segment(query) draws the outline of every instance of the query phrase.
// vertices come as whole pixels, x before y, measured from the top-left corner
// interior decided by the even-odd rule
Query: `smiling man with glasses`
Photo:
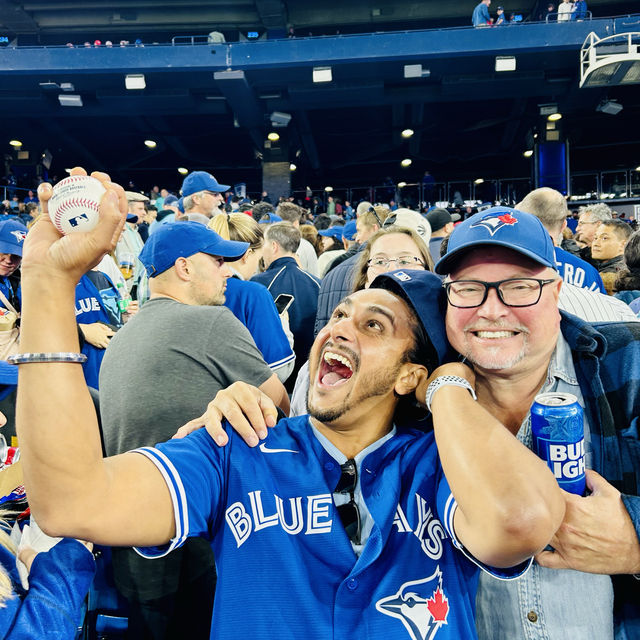
[[[46,532],[118,545],[142,545],[146,556],[161,556],[195,535],[211,540],[219,573],[211,638],[292,639],[323,640],[327,638],[423,640],[464,640],[475,637],[473,613],[478,568],[505,579],[517,577],[530,565],[530,556],[547,544],[563,517],[564,501],[550,470],[474,400],[474,375],[464,364],[447,362],[448,350],[441,310],[442,282],[430,272],[400,270],[377,279],[373,286],[344,298],[316,339],[310,353],[309,415],[284,420],[266,434],[260,446],[249,447],[229,426],[211,436],[202,428],[186,438],[103,459],[96,417],[80,370],[73,307],[76,279],[110,247],[124,218],[122,192],[102,174],[94,174],[106,182],[99,223],[93,231],[61,239],[46,216],[50,185],[39,188],[45,216],[31,231],[25,248],[23,329],[18,414],[23,467],[32,513]],[[416,429],[414,393],[433,411],[433,432]],[[274,419],[265,396],[259,395],[260,404]],[[255,446],[259,444],[253,431],[245,437]]]
[[[547,392],[567,392],[575,395],[584,409],[588,497],[565,494],[567,506],[565,520],[550,545],[554,548],[537,555],[537,564],[518,584],[485,580],[481,574],[478,596],[478,633],[481,640],[518,640],[531,637],[580,640],[606,639],[621,638],[640,637],[639,583],[629,575],[612,575],[640,573],[640,501],[638,497],[640,458],[635,422],[640,414],[640,332],[635,323],[588,323],[557,309],[562,283],[558,274],[551,237],[537,217],[504,207],[495,207],[466,219],[452,232],[445,256],[435,265],[436,272],[444,276],[448,302],[446,317],[447,336],[452,346],[473,366],[479,402],[524,444],[531,447],[530,407],[537,394]],[[614,586],[616,598],[616,618],[614,623]],[[592,221],[580,219],[583,227]]]

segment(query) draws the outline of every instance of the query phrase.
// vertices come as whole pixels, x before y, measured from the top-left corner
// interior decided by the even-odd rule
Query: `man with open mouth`
[[[564,500],[550,469],[475,401],[474,373],[461,363],[444,363],[448,350],[440,307],[441,281],[431,273],[398,271],[381,278],[375,287],[347,296],[315,339],[310,356],[309,416],[281,420],[258,447],[249,447],[228,425],[215,441],[204,428],[185,438],[103,459],[95,415],[80,369],[73,308],[75,282],[111,245],[124,221],[124,192],[104,174],[95,174],[105,185],[98,226],[90,232],[61,238],[46,217],[33,228],[26,241],[23,274],[23,329],[18,408],[23,469],[32,512],[45,532],[115,545],[139,546],[141,555],[160,557],[192,535],[210,539],[219,573],[211,638],[409,638],[413,640],[475,638],[474,601],[479,569],[506,580],[526,572],[532,555],[544,548],[564,517]],[[405,426],[416,390],[434,412],[433,432],[427,433]],[[38,190],[45,213],[51,189],[47,184]]]

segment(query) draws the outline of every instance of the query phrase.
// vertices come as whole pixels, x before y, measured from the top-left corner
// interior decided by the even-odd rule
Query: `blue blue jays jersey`
[[[562,280],[578,287],[605,294],[607,293],[597,269],[584,260],[566,251],[559,247],[554,247],[557,268]]]
[[[220,449],[203,428],[182,440],[172,440],[156,447],[135,450],[151,459],[163,475],[172,496],[177,533],[168,548],[139,549],[140,554],[152,557],[162,555],[192,536],[206,536],[212,541],[218,572],[211,638],[346,640],[379,638],[405,640],[475,639],[474,608],[478,569],[457,547],[451,528],[456,505],[441,468],[433,435],[402,429],[365,457],[361,465],[361,490],[374,524],[361,555],[357,558],[334,506],[333,491],[341,474],[340,466],[314,436],[306,415],[280,421],[258,448],[250,448],[229,428],[230,443]],[[511,570],[489,570],[502,577],[515,577],[527,569],[527,563]]]
[[[254,282],[245,281],[232,277],[227,279],[226,299],[225,304],[233,313],[247,328],[268,366],[272,369],[276,369],[294,360],[295,356],[282,326],[273,298],[267,289],[263,286]]]

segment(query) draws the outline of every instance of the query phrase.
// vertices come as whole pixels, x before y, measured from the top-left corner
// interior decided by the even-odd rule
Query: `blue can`
[[[540,458],[546,461],[563,490],[582,496],[585,490],[585,459],[583,411],[574,394],[550,392],[538,395],[531,408],[531,427],[534,450]]]

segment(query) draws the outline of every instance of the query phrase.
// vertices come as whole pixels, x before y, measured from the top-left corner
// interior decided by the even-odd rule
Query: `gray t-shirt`
[[[257,387],[274,375],[263,359],[246,327],[224,306],[187,306],[168,298],[154,298],[145,303],[138,313],[115,335],[105,353],[100,372],[100,401],[102,425],[107,456],[122,453],[137,447],[152,445],[170,438],[180,426],[203,413],[217,392],[239,379]]]

